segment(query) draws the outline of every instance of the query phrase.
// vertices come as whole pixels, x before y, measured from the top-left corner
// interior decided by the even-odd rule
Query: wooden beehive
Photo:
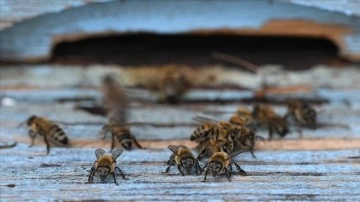
[[[18,142],[15,147],[0,150],[0,198],[4,201],[43,200],[180,200],[283,200],[354,201],[359,200],[360,116],[359,53],[359,14],[356,10],[349,14],[345,7],[338,6],[339,12],[329,11],[324,4],[318,8],[315,3],[309,7],[298,5],[296,1],[155,1],[57,1],[47,8],[48,2],[39,0],[28,6],[33,14],[22,11],[24,5],[16,1],[4,1],[5,5],[12,10],[20,9],[21,15],[1,11],[0,25],[5,25],[0,33],[1,85],[0,141],[2,145]],[[256,143],[256,159],[246,152],[235,159],[248,174],[244,176],[234,175],[230,183],[224,175],[216,178],[209,177],[207,183],[202,183],[203,176],[181,176],[174,167],[169,174],[164,174],[166,163],[171,153],[166,147],[171,144],[181,144],[196,147],[188,138],[197,125],[192,119],[195,115],[201,115],[224,121],[240,106],[251,109],[254,103],[267,101],[281,115],[287,110],[283,100],[290,97],[310,101],[318,112],[321,125],[317,130],[303,129],[304,137],[300,139],[294,127],[286,138]],[[116,76],[125,86],[130,99],[129,122],[142,123],[131,126],[131,130],[145,148],[126,151],[119,157],[118,164],[130,180],[126,181],[117,176],[119,187],[111,182],[103,183],[86,184],[89,172],[95,158],[95,148],[110,149],[111,139],[99,140],[99,131],[108,119],[97,111],[93,104],[101,103],[100,81],[102,76],[109,73]],[[267,57],[257,60],[256,56],[272,53],[266,49],[246,55],[250,49],[212,49],[214,42],[237,41],[240,45],[255,36],[273,46],[271,39],[281,44],[282,36],[311,38],[304,44],[326,44],[315,50],[331,53],[325,57],[320,54],[313,58],[304,53],[300,60],[311,61],[300,66],[293,62],[282,62],[280,53],[276,64],[270,64]],[[30,141],[25,128],[17,128],[18,124],[33,114],[41,115],[60,122],[70,139],[71,148],[51,148],[50,155],[45,155],[45,145],[40,141],[32,148],[28,148]],[[149,87],[154,81],[168,73],[168,69],[182,71],[193,85],[178,104],[156,103],[156,96]],[[236,58],[243,57],[258,65],[256,74],[244,69],[234,60],[214,58],[213,51],[220,51]],[[135,35],[135,41],[144,40],[143,44],[121,48],[112,47],[102,55],[91,52],[102,47],[100,43],[117,40],[117,46]],[[161,46],[164,54],[171,49],[164,45],[166,36],[172,42],[183,39],[172,47],[175,51],[165,57],[149,54],[154,46]],[[256,96],[265,76],[268,87],[265,100]],[[299,47],[288,49],[289,55],[299,56],[309,49],[296,52]],[[203,37],[210,37],[206,47],[194,43]],[[192,40],[187,50],[181,51],[175,48]],[[90,54],[80,54],[83,47],[89,47]],[[267,130],[258,130],[258,134],[267,138]],[[108,58],[102,58],[114,50],[120,51]],[[195,50],[189,55],[184,54],[189,50]]]

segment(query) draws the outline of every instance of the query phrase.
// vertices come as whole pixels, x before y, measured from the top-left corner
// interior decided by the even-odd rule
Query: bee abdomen
[[[132,146],[132,137],[130,133],[122,133],[118,134],[117,138],[120,143],[125,149],[130,150],[131,150]]]
[[[55,139],[55,142],[60,143],[63,145],[67,145],[68,143],[68,138],[64,131],[58,126],[56,125],[54,125],[50,128],[49,133],[49,134],[54,141]]]

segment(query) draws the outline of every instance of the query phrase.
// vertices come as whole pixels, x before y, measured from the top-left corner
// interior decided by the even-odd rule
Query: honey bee
[[[234,141],[234,149],[236,150],[241,149],[245,147],[248,147],[252,157],[256,158],[255,154],[254,153],[255,141],[256,139],[263,140],[265,139],[262,136],[256,135],[254,130],[248,127],[235,127],[234,130],[230,136],[232,140],[233,143]]]
[[[177,104],[180,100],[184,94],[190,87],[190,83],[184,72],[183,72],[177,68],[171,66],[166,68],[165,69],[165,76],[157,80],[155,85],[154,88],[156,88],[158,100],[161,102],[165,102],[173,104]]]
[[[231,181],[232,169],[232,165],[234,164],[237,170],[240,175],[246,175],[246,173],[237,163],[232,161],[232,158],[237,155],[247,150],[245,149],[241,149],[243,150],[238,150],[230,154],[228,154],[225,152],[215,152],[210,158],[208,163],[204,166],[203,171],[206,169],[204,178],[202,182],[205,182],[208,174],[212,172],[213,178],[222,173],[225,173],[228,180]]]
[[[235,125],[243,126],[247,126],[251,124],[252,119],[252,115],[251,111],[248,110],[244,108],[238,108],[236,112],[230,117],[229,122]]]
[[[232,124],[228,122],[224,121],[219,121],[211,119],[206,117],[201,116],[197,116],[193,118],[193,119],[198,122],[202,124],[201,125],[197,127],[191,135],[189,140],[194,141],[200,143],[207,141],[210,139],[218,139],[219,136],[227,136],[228,132],[228,131],[232,129]]]
[[[289,117],[293,119],[298,127],[301,137],[302,135],[301,127],[307,127],[316,128],[317,123],[316,119],[317,115],[317,113],[309,104],[298,101],[293,101],[288,104],[288,110],[284,117],[286,121]]]
[[[253,114],[254,120],[256,120],[257,124],[264,126],[267,126],[269,131],[269,140],[271,140],[273,136],[273,132],[276,132],[280,137],[284,137],[289,131],[289,129],[286,121],[284,118],[277,115],[270,106],[264,105],[255,105],[254,107]]]
[[[108,112],[107,116],[109,117],[110,122],[121,125],[127,122],[128,113],[127,108],[128,110],[128,100],[125,92],[121,84],[111,75],[105,75],[103,78],[102,82],[102,86],[103,98],[104,106]]]
[[[251,153],[254,158],[256,158],[253,151],[255,144],[255,139],[264,139],[260,136],[256,136],[254,130],[248,127],[244,126],[240,126],[229,123],[231,122],[213,120],[206,117],[197,116],[194,119],[205,124],[209,124],[213,129],[212,133],[207,137],[211,137],[215,140],[216,144],[211,142],[206,143],[208,144],[203,144],[203,142],[200,142],[200,145],[204,145],[200,151],[200,155],[198,157],[202,158],[203,154],[205,156],[215,149],[211,149],[217,146],[217,150],[220,151],[219,148],[228,153],[229,154],[235,150],[240,149],[244,147],[249,147]],[[209,140],[205,141],[205,143]]]
[[[69,142],[67,135],[65,133],[58,125],[51,121],[43,117],[41,117],[33,115],[28,118],[26,122],[29,129],[29,135],[31,139],[31,143],[29,147],[33,146],[35,142],[35,140],[38,136],[42,136],[44,139],[45,145],[46,143],[47,154],[49,154],[50,150],[50,145],[61,146],[61,147],[68,146]]]
[[[200,151],[197,157],[198,160],[200,160],[205,157],[210,157],[213,153],[218,152],[223,152],[230,153],[234,150],[234,146],[232,142],[231,141],[211,139],[199,145],[200,149]]]
[[[113,175],[114,182],[117,186],[118,184],[116,181],[115,174],[115,170],[117,169],[121,175],[123,179],[127,180],[124,173],[122,172],[120,168],[116,166],[116,159],[121,155],[123,151],[122,149],[118,149],[114,150],[110,153],[106,153],[104,150],[99,148],[95,152],[96,158],[97,158],[94,163],[94,166],[91,168],[90,173],[88,180],[88,184],[93,182],[93,178],[96,173],[98,174],[102,182],[106,180],[109,175]]]
[[[108,124],[110,125],[105,125],[102,129],[101,133],[101,137],[102,139],[106,138],[107,133],[111,132],[112,136],[112,140],[111,149],[112,151],[114,149],[116,140],[114,139],[116,138],[123,148],[127,150],[131,150],[132,148],[133,143],[139,148],[141,149],[142,147],[130,131],[130,128],[125,126],[116,125]]]
[[[176,165],[178,169],[182,175],[189,174],[193,171],[194,169],[196,174],[200,174],[201,172],[201,168],[197,160],[193,155],[190,149],[183,145],[176,146],[174,145],[170,145],[169,144],[168,149],[174,153],[170,156],[170,158],[167,162],[168,166],[165,171],[165,173],[168,173],[171,167]]]

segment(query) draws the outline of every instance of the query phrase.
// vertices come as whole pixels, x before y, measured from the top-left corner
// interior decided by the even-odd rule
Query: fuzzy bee
[[[242,127],[236,126],[238,127],[235,127],[231,135],[230,136],[234,145],[234,150],[243,149],[241,148],[248,147],[252,157],[256,158],[255,153],[254,155],[255,140],[264,140],[264,138],[262,136],[256,135],[254,130],[248,127]]]
[[[316,128],[317,123],[316,119],[317,117],[317,113],[309,104],[298,101],[293,101],[288,104],[288,110],[284,117],[286,121],[288,118],[292,118],[297,126],[300,133],[301,136],[302,134],[301,127],[305,127]]]
[[[265,126],[268,128],[269,132],[269,140],[271,140],[273,136],[274,131],[275,132],[281,137],[283,137],[287,135],[289,131],[288,125],[286,121],[283,117],[278,116],[270,106],[264,105],[255,105],[253,111],[253,115],[254,119],[258,125]]]
[[[232,165],[234,164],[237,170],[240,175],[246,175],[246,173],[237,163],[232,161],[232,158],[241,153],[247,150],[248,149],[243,149],[234,152],[230,154],[228,154],[225,152],[215,152],[210,158],[208,163],[204,166],[203,171],[206,169],[204,178],[202,182],[205,182],[208,174],[210,173],[215,177],[220,174],[225,173],[228,180],[231,181],[232,169]]]
[[[168,149],[173,152],[170,158],[167,162],[168,166],[165,171],[164,173],[168,173],[172,165],[173,166],[177,166],[177,167],[179,171],[183,176],[186,174],[191,174],[194,169],[196,174],[200,174],[201,172],[201,168],[197,160],[193,155],[190,149],[187,147],[183,145],[176,146],[174,145],[170,145],[169,144]]]
[[[29,129],[28,133],[31,139],[31,143],[29,147],[32,147],[35,143],[36,137],[40,136],[44,138],[45,145],[46,143],[47,154],[49,154],[50,150],[50,145],[63,147],[68,146],[69,142],[69,140],[65,132],[56,124],[54,122],[47,119],[46,118],[33,115],[34,116],[31,116],[27,119],[26,123]],[[20,127],[23,123],[19,125]]]
[[[123,124],[127,122],[128,114],[128,108],[129,106],[127,97],[124,89],[120,83],[115,79],[113,75],[108,75],[103,76],[102,83],[103,101],[105,109],[106,109],[108,118],[109,118],[110,122],[117,124]]]
[[[102,149],[98,148],[95,152],[96,158],[97,158],[94,163],[94,166],[91,168],[90,173],[88,180],[88,183],[92,183],[94,175],[97,174],[100,178],[101,182],[104,182],[110,174],[113,177],[115,185],[119,185],[116,181],[115,174],[115,170],[118,170],[121,175],[123,179],[127,180],[124,173],[122,172],[120,168],[116,166],[116,159],[122,154],[123,150],[121,149],[117,149],[111,152],[112,153],[107,153]]]
[[[130,131],[130,129],[128,126],[124,126],[116,125],[108,124],[110,125],[105,125],[102,129],[101,133],[101,137],[103,140],[110,131],[112,135],[112,139],[111,150],[113,150],[115,146],[115,142],[118,141],[124,149],[129,150],[131,150],[133,147],[133,142],[138,148],[142,148],[142,147]]]
[[[165,76],[157,80],[154,87],[156,88],[157,93],[158,101],[162,102],[166,102],[172,104],[177,104],[185,93],[190,87],[190,83],[186,75],[180,70],[171,66],[164,70],[165,72]]]
[[[211,139],[203,143],[199,144],[200,151],[197,157],[198,160],[200,160],[205,157],[211,157],[212,154],[216,152],[222,152],[231,153],[234,149],[234,147],[233,142],[224,140],[219,140]]]
[[[244,108],[238,108],[236,112],[230,117],[229,122],[235,125],[244,126],[249,126],[251,123],[253,118],[252,117],[252,112]]]
[[[206,117],[198,116],[193,119],[204,124],[211,126],[211,130],[209,130],[206,141],[199,142],[199,146],[207,145],[201,149],[200,148],[200,153],[198,157],[202,158],[202,157],[212,153],[208,152],[213,150],[214,146],[218,148],[218,151],[224,151],[229,154],[236,150],[240,149],[244,147],[249,147],[251,153],[254,158],[255,156],[253,151],[255,146],[255,139],[263,139],[262,137],[255,135],[254,130],[248,127],[235,125],[229,122],[225,121],[218,121]],[[213,140],[211,139],[215,140],[216,144],[214,144],[208,141]],[[219,150],[220,147],[223,150]],[[195,134],[196,130],[193,134]]]
[[[218,139],[219,136],[227,136],[233,125],[231,123],[224,121],[219,121],[211,119],[206,117],[201,116],[197,116],[193,118],[193,119],[201,124],[194,130],[190,137],[190,140],[193,141],[200,143],[207,141],[210,139]]]

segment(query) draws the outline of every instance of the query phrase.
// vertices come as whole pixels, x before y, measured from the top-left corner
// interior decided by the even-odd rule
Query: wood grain
[[[347,74],[347,79],[339,79],[341,74],[338,70],[337,79],[331,89],[322,89],[317,87],[319,81],[307,84],[317,90],[317,95],[329,99],[328,103],[314,106],[318,111],[319,122],[330,124],[315,130],[303,129],[303,139],[294,130],[283,139],[276,139],[272,141],[257,141],[255,154],[258,158],[254,158],[248,153],[241,154],[234,159],[247,172],[246,176],[233,175],[230,183],[223,174],[216,177],[208,176],[207,182],[203,183],[203,175],[197,176],[193,175],[183,176],[174,167],[165,175],[166,163],[172,152],[166,148],[169,144],[184,144],[194,149],[195,144],[188,140],[196,125],[191,118],[198,114],[204,114],[220,120],[225,119],[239,106],[251,108],[250,104],[192,103],[183,103],[179,105],[156,104],[150,99],[140,102],[136,101],[132,103],[130,121],[148,124],[131,126],[131,130],[145,148],[126,151],[118,158],[117,164],[130,180],[124,180],[117,175],[118,187],[109,179],[103,184],[96,175],[93,184],[87,184],[88,175],[95,159],[95,148],[110,149],[110,137],[104,140],[99,140],[99,131],[107,118],[76,109],[78,102],[76,98],[87,95],[100,99],[95,82],[86,88],[71,87],[76,81],[75,76],[68,73],[71,69],[55,72],[59,79],[55,83],[53,76],[38,76],[50,71],[52,67],[28,68],[22,72],[10,67],[1,69],[0,141],[1,145],[18,141],[14,148],[0,149],[0,201],[22,201],[29,200],[48,201],[101,200],[152,201],[158,200],[167,201],[203,201],[214,200],[237,201],[253,200],[260,201],[360,201],[360,195],[360,107],[359,102],[360,88],[355,81],[359,70],[351,69],[352,74]],[[41,138],[32,148],[28,148],[30,141],[25,127],[17,128],[18,124],[27,118],[32,114],[39,114],[54,120],[72,124],[59,124],[70,137],[71,148],[52,147],[49,155],[45,155],[46,149]],[[294,80],[304,78],[314,70],[290,75]],[[285,106],[277,105],[273,107],[278,114],[285,114]],[[99,74],[92,73],[87,77],[89,81],[95,81]],[[322,75],[332,75],[333,69],[322,70]],[[257,133],[267,138],[267,131],[261,128]],[[33,83],[25,89],[17,87],[25,83]],[[72,72],[82,72],[81,67],[73,67]],[[228,95],[214,93],[221,98],[229,99]],[[298,93],[302,96],[312,96],[306,91]],[[47,86],[51,81],[57,85],[51,89]],[[66,102],[57,101],[59,97],[67,98]],[[279,87],[288,86],[279,82]],[[108,71],[107,67],[102,67],[102,71]],[[200,162],[203,167],[207,160]],[[193,149],[194,154],[199,152]],[[196,96],[205,95],[200,93]]]

